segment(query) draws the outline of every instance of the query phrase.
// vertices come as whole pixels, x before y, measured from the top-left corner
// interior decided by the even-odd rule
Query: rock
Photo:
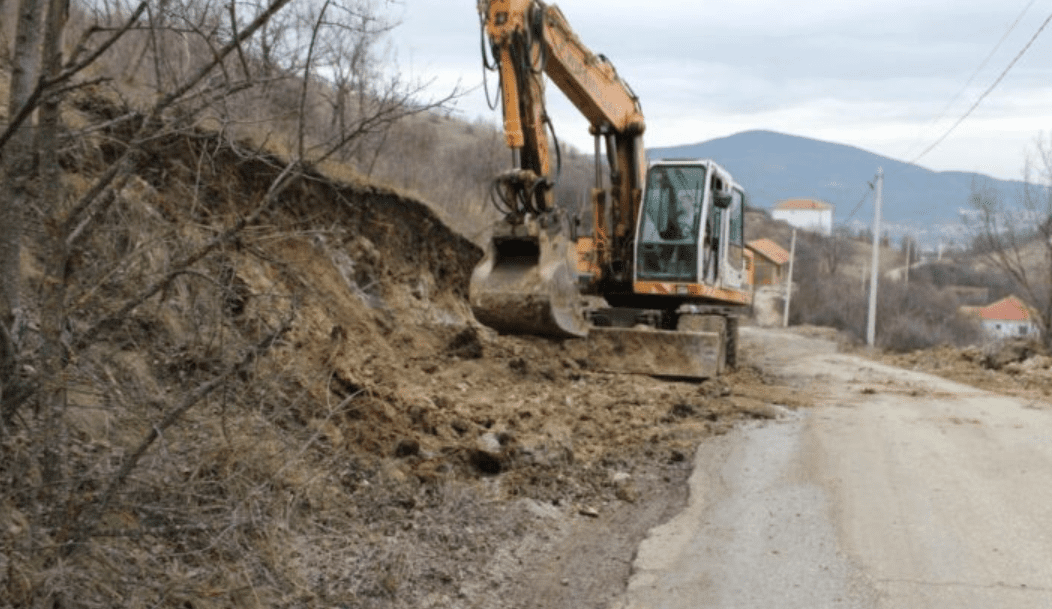
[[[394,452],[395,457],[402,458],[418,455],[420,451],[420,443],[416,439],[406,438],[399,441],[396,446]]]
[[[793,412],[784,406],[775,404],[762,403],[749,406],[746,410],[752,417],[762,419],[780,419],[789,415]]]
[[[1000,370],[1009,364],[1022,362],[1037,353],[1038,346],[1030,341],[1017,339],[997,343],[988,349],[983,360],[983,366],[997,370]]]
[[[615,490],[615,497],[620,500],[629,503],[634,503],[639,499],[640,494],[633,483],[629,481],[629,482],[617,486]]]
[[[447,346],[447,352],[451,355],[465,359],[480,359],[483,355],[483,346],[478,333],[474,327],[468,327],[460,332],[451,340]]]
[[[545,503],[539,502],[533,499],[526,498],[520,502],[525,508],[529,512],[541,518],[556,520],[562,518],[562,514],[559,509],[549,503]]]
[[[478,449],[487,452],[496,454],[501,452],[502,445],[497,435],[491,432],[480,436],[477,443]]]
[[[584,506],[579,509],[578,514],[592,518],[599,518],[599,513],[597,509],[593,507],[588,506]]]
[[[639,499],[640,494],[633,483],[631,475],[622,471],[612,472],[611,481],[615,488],[615,497],[622,501],[633,503]]]
[[[483,450],[475,449],[469,451],[468,456],[469,461],[474,468],[484,475],[498,475],[503,471],[504,467],[500,455],[491,453]]]

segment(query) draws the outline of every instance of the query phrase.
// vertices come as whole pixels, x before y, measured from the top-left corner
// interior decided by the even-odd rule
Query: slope
[[[61,451],[67,476],[58,488],[42,485],[38,462],[48,435],[32,409],[5,414],[0,439],[0,587],[4,604],[26,606],[48,601],[83,607],[514,607],[531,597],[548,606],[599,606],[622,587],[636,542],[682,500],[688,457],[697,443],[741,419],[771,416],[770,401],[796,406],[798,400],[750,368],[727,380],[700,384],[596,373],[580,343],[497,336],[473,321],[465,297],[468,276],[480,252],[418,200],[366,183],[344,184],[313,170],[300,175],[273,203],[262,207],[287,160],[213,132],[173,130],[144,144],[143,161],[83,237],[68,270],[69,334]],[[117,123],[83,137],[64,160],[63,182],[74,200],[109,168],[131,134]],[[23,262],[30,298],[45,289],[43,231],[30,233]],[[126,115],[119,102],[89,87],[76,96],[69,115]]]

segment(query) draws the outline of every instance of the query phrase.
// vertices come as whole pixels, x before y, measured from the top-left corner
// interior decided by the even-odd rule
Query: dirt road
[[[835,353],[831,342],[779,332],[747,330],[743,342],[764,345],[752,355],[767,369],[814,396],[815,405],[770,422],[748,424],[703,445],[697,454],[689,507],[670,522],[652,531],[638,552],[627,594],[615,606],[620,608],[777,607],[783,608],[1052,607],[1052,418],[1049,405],[1004,397],[931,376],[882,365],[859,357]]]

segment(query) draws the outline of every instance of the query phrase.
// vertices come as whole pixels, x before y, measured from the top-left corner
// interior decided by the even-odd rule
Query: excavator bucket
[[[588,325],[584,318],[576,278],[576,250],[564,231],[548,231],[534,224],[519,228],[520,235],[501,235],[493,237],[483,259],[473,272],[469,292],[472,309],[478,321],[504,334],[528,334],[558,337],[584,337],[588,332]]]

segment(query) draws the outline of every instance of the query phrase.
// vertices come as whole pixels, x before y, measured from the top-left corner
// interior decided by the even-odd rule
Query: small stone
[[[499,437],[494,433],[490,432],[481,435],[478,440],[478,448],[483,451],[491,453],[500,453],[502,446]]]
[[[394,453],[396,457],[403,458],[417,455],[420,451],[420,444],[416,439],[407,438],[399,441],[396,446]]]

